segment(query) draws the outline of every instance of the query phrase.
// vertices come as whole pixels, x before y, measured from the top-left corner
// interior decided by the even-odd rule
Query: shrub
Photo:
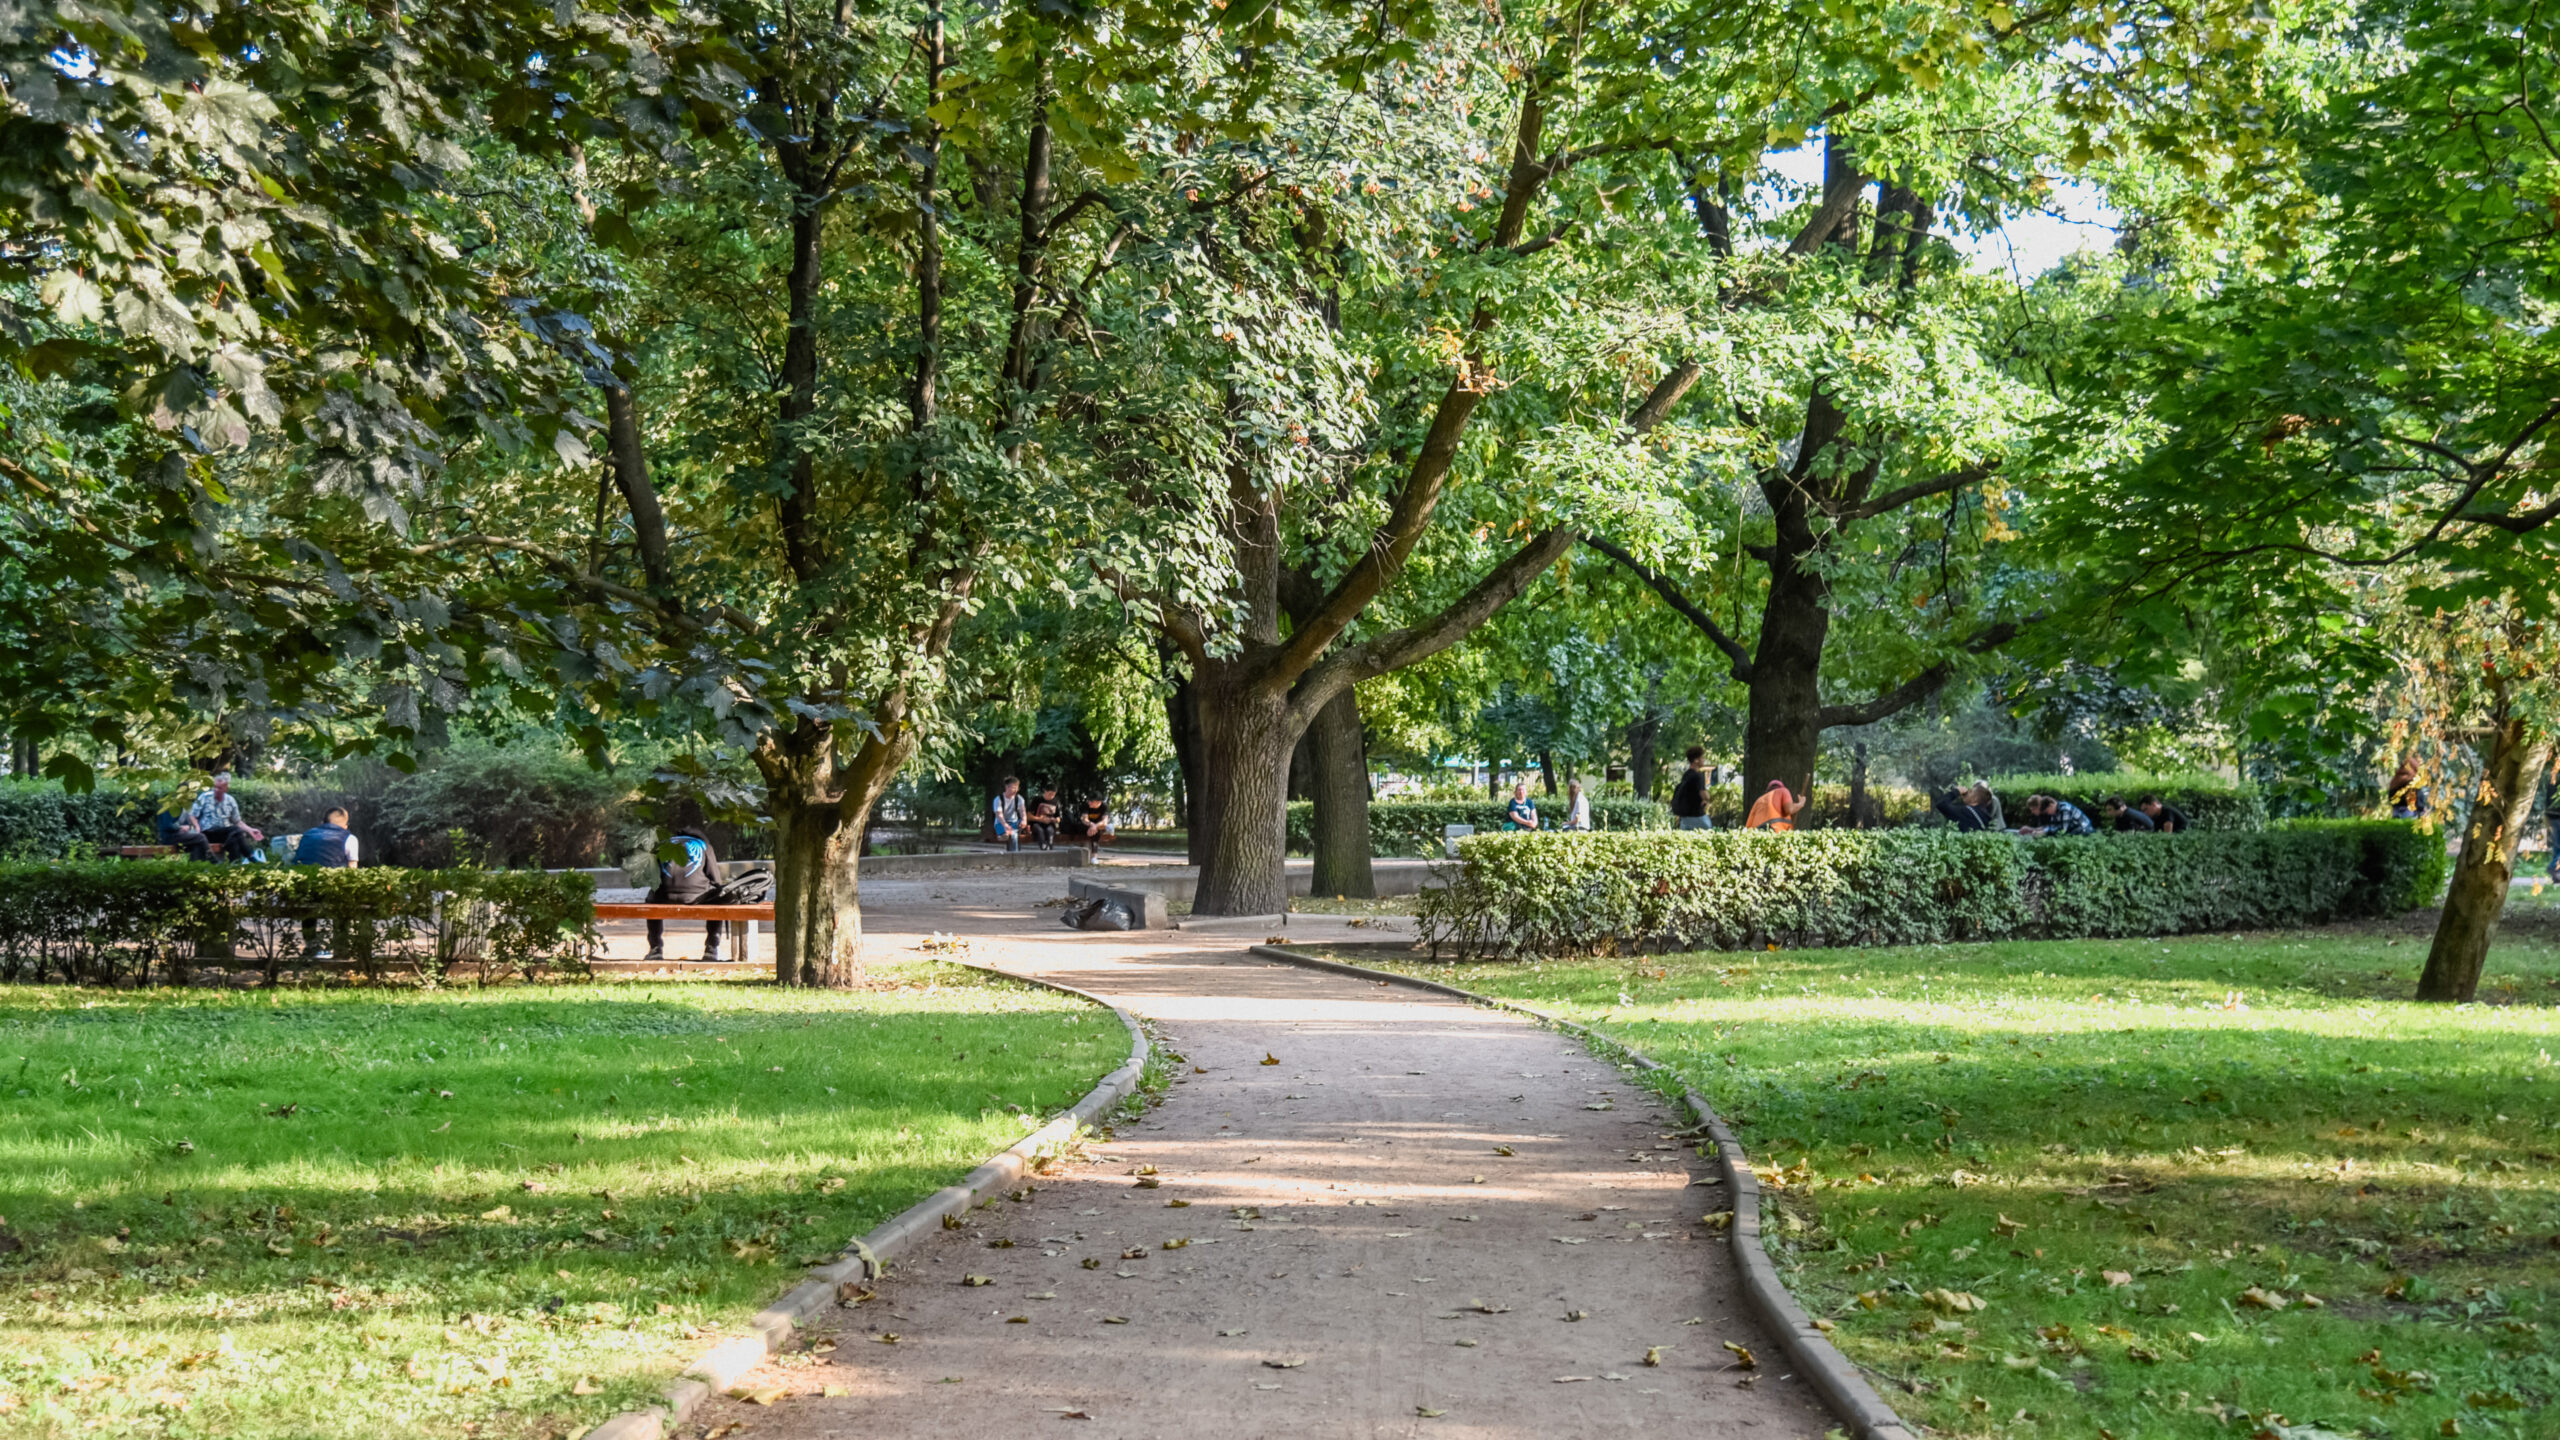
[[[564,752],[539,748],[462,744],[442,752],[413,775],[396,778],[384,789],[379,807],[380,824],[405,864],[432,866],[466,862],[502,867],[529,866],[560,868],[593,865],[606,848],[630,789],[629,780],[598,772]],[[456,855],[452,832],[459,830],[469,853]]]
[[[2017,825],[2029,796],[2042,792],[2073,804],[2088,814],[2094,824],[2104,824],[2098,801],[2114,794],[2134,804],[2146,793],[2155,793],[2190,817],[2196,831],[2245,831],[2266,829],[2269,818],[2264,797],[2256,787],[2207,773],[2152,773],[2121,771],[2071,775],[2027,774],[1992,778],[1988,782],[2001,801],[2010,824]]]
[[[2405,822],[2327,822],[2266,831],[2035,839],[1927,828],[1762,835],[1735,831],[1573,835],[1485,835],[1459,842],[1463,867],[1446,889],[1424,891],[1418,902],[1425,939],[1461,954],[1582,954],[1654,949],[1915,944],[2005,938],[2124,936],[2292,926],[2399,913],[2431,899],[2445,872],[2441,840]]]
[[[92,855],[101,846],[148,843],[152,837],[151,802],[139,794],[109,790],[67,795],[56,781],[12,779],[0,782],[0,859],[27,860]]]
[[[1501,830],[1506,803],[1480,800],[1450,801],[1390,801],[1373,802],[1369,810],[1373,853],[1382,856],[1437,856],[1444,853],[1444,827],[1451,824],[1471,824],[1481,833]],[[1668,806],[1632,797],[1592,797],[1589,805],[1596,831],[1660,830],[1670,826]],[[1292,853],[1308,853],[1312,847],[1312,801],[1287,805],[1288,844]],[[1564,813],[1563,796],[1536,796],[1543,823],[1560,823]]]
[[[435,976],[457,961],[477,962],[483,975],[548,969],[582,973],[592,950],[593,882],[583,874],[204,864],[161,861],[0,865],[0,979],[100,984],[184,983],[196,968],[261,969],[271,977],[299,950],[305,921],[316,922],[315,936],[367,973],[407,967]]]

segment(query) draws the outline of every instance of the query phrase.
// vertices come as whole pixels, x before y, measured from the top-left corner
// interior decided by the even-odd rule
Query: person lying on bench
[[[722,902],[709,898],[716,885],[717,859],[709,840],[688,830],[676,830],[669,839],[678,852],[674,859],[661,859],[659,883],[646,895],[646,903],[691,905]],[[721,939],[725,921],[707,921],[703,960],[707,963],[722,962]],[[664,963],[663,922],[657,919],[646,920],[648,946],[645,960],[654,963]]]

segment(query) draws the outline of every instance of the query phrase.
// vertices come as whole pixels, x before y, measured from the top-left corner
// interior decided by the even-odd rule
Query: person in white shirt
[[[210,788],[201,792],[187,816],[208,847],[216,848],[232,858],[242,860],[250,858],[265,838],[262,832],[243,823],[238,799],[229,793],[233,777],[227,770],[213,775]]]
[[[1588,797],[1579,781],[1568,782],[1568,811],[1561,828],[1567,831],[1590,831],[1593,827]]]

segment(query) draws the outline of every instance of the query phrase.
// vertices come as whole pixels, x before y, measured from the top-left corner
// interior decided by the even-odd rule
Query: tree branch
[[[1843,512],[1839,518],[1846,520],[1863,520],[1889,513],[1918,500],[1951,492],[1985,479],[1997,471],[1997,463],[1969,465],[1928,480],[1908,484],[1869,499]]]
[[[1787,254],[1791,256],[1809,255],[1826,243],[1857,203],[1869,178],[1858,171],[1845,144],[1835,135],[1826,142],[1826,164],[1823,197],[1817,211],[1788,246]]]
[[[1817,722],[1822,729],[1876,723],[1930,697],[1943,687],[1953,674],[1952,661],[1941,660],[1890,690],[1860,704],[1822,706]],[[2000,621],[1988,626],[1963,642],[1962,648],[1967,654],[1984,654],[2013,638],[2027,625],[2044,618],[2041,612],[2021,621]]]
[[[1295,723],[1305,724],[1347,686],[1420,662],[1460,642],[1521,593],[1569,550],[1576,536],[1559,527],[1538,534],[1484,576],[1460,598],[1431,619],[1346,648],[1310,669],[1291,694],[1290,706]]]
[[[1707,612],[1695,604],[1666,577],[1639,562],[1632,554],[1603,537],[1587,534],[1580,537],[1584,544],[1613,560],[1644,582],[1678,613],[1702,631],[1730,660],[1730,675],[1737,683],[1751,684],[1755,673],[1750,652],[1722,629]]]

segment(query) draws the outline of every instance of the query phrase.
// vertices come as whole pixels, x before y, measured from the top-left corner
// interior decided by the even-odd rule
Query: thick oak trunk
[[[1222,683],[1214,669],[1194,682],[1202,774],[1193,801],[1193,849],[1200,867],[1193,912],[1201,916],[1275,914],[1287,905],[1285,799],[1289,762],[1299,734],[1289,719],[1286,697],[1261,686]]]
[[[1319,712],[1309,728],[1311,742],[1312,834],[1314,862],[1310,893],[1367,899],[1376,897],[1369,812],[1370,790],[1363,727],[1354,688],[1347,687]]]
[[[1629,776],[1635,796],[1644,799],[1654,799],[1658,780],[1658,759],[1657,750],[1661,721],[1660,714],[1649,707],[1643,717],[1628,726],[1628,739],[1630,755]]]
[[[849,819],[844,802],[812,796],[774,794],[772,798],[775,841],[774,946],[775,979],[778,984],[840,987],[858,979],[861,930],[857,858],[861,825]]]
[[[1744,806],[1756,800],[1773,780],[1784,781],[1800,799],[1809,794],[1820,742],[1822,711],[1819,680],[1830,617],[1821,579],[1783,555],[1773,570],[1752,670],[1746,723],[1744,766]]]
[[[1201,767],[1195,688],[1190,678],[1179,679],[1165,698],[1168,726],[1177,765],[1175,823],[1186,831],[1187,863],[1199,864],[1203,853],[1202,829],[1198,822]]]
[[[2492,729],[2485,771],[2465,829],[2463,841],[2416,997],[2423,1001],[2466,1003],[2473,1000],[2509,889],[2518,842],[2530,816],[2531,800],[2542,769],[2548,762],[2552,738],[2534,735],[2524,718],[2508,712]]]

